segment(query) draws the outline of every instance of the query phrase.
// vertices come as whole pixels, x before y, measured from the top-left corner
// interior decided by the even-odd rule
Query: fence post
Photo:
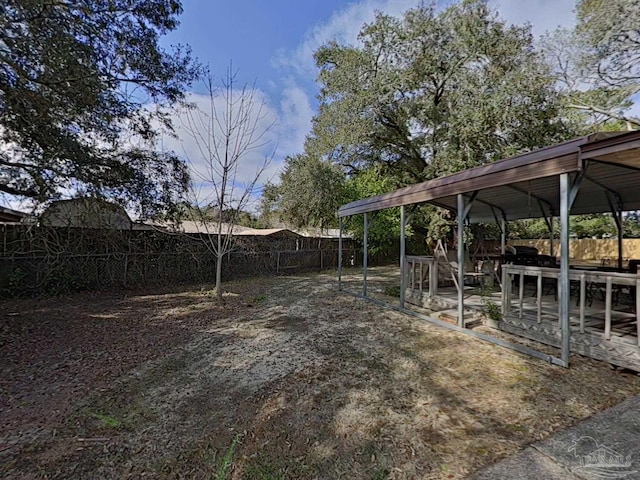
[[[343,228],[343,221],[342,217],[339,217],[339,226],[338,249],[337,267],[338,285],[338,291],[342,290],[342,274],[343,252],[342,236]]]
[[[128,253],[125,253],[124,258],[123,278],[123,287],[125,288],[127,287],[128,267]]]

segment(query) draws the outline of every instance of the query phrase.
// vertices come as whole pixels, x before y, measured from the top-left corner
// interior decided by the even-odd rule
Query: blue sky
[[[286,156],[301,152],[317,106],[316,96],[319,88],[314,81],[318,73],[313,60],[313,52],[321,45],[332,39],[348,43],[356,43],[358,33],[363,24],[372,20],[376,10],[395,15],[420,4],[422,0],[361,0],[357,1],[331,0],[237,0],[233,1],[183,0],[183,13],[180,27],[162,40],[164,45],[179,43],[190,45],[194,54],[202,63],[208,64],[216,79],[224,76],[229,61],[233,61],[240,83],[255,83],[258,97],[264,101],[268,120],[277,122],[269,134],[270,144],[260,151],[253,152],[239,172],[240,179],[251,178],[264,157],[273,153],[273,160],[262,181],[275,180]],[[503,18],[513,23],[530,22],[536,36],[559,26],[572,26],[574,21],[574,0],[490,0],[491,4]],[[186,155],[196,171],[201,166],[196,149],[186,135],[178,142],[167,138],[164,146]],[[206,102],[202,85],[195,85],[190,99],[203,106]],[[446,2],[440,0],[439,7]]]
[[[284,72],[274,64],[280,51],[295,48],[312,28],[331,17],[332,13],[343,8],[348,2],[337,0],[312,1],[280,0],[257,1],[253,0],[241,0],[229,2],[218,2],[203,0],[185,0],[183,4],[184,12],[181,18],[180,28],[166,37],[164,43],[181,43],[191,45],[196,56],[204,63],[210,64],[214,73],[223,71],[227,62],[233,60],[243,80],[251,82],[256,81],[258,88],[278,94],[278,79]]]

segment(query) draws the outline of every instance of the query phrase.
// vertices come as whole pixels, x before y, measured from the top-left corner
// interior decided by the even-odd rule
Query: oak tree
[[[266,186],[263,194],[261,207],[263,218],[276,215],[278,220],[296,228],[315,227],[323,229],[335,226],[336,222],[336,210],[346,200],[346,180],[344,175],[337,166],[316,157],[305,155],[297,155],[285,158],[285,164],[280,176],[280,182],[276,185],[270,184]]]
[[[106,196],[135,207],[141,216],[149,215],[174,203],[188,182],[186,166],[176,155],[158,150],[156,144],[159,126],[171,126],[164,107],[182,101],[184,89],[197,77],[199,70],[186,47],[162,48],[159,43],[160,37],[178,26],[178,17],[182,10],[180,2],[176,0],[4,0],[0,6],[0,192],[41,201],[76,194]]]
[[[307,152],[333,160],[344,167],[347,172],[355,173],[374,164],[386,164],[397,177],[399,185],[432,178],[562,140],[571,135],[558,119],[558,95],[544,59],[534,48],[530,28],[507,25],[482,0],[464,0],[439,12],[433,7],[420,7],[407,11],[401,19],[378,13],[374,22],[362,28],[357,46],[328,43],[316,52],[321,89],[319,112],[314,119],[313,130],[306,146]]]
[[[579,0],[577,4],[577,25],[573,30],[559,29],[543,37],[541,44],[562,94],[566,118],[580,121],[587,131],[633,129],[640,128],[640,118],[633,112],[634,98],[640,91],[640,4],[633,0]]]

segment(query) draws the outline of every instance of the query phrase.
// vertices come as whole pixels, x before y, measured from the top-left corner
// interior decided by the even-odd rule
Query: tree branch
[[[635,117],[625,115],[618,113],[605,109],[593,105],[579,104],[568,104],[567,108],[594,113],[604,115],[610,118],[626,122],[640,128],[640,119]]]

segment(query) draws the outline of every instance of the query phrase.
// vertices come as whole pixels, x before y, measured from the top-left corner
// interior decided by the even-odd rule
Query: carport
[[[584,334],[584,289],[587,282],[601,282],[606,285],[607,307],[605,314],[604,351],[617,350],[614,354],[632,358],[632,364],[640,367],[640,355],[637,313],[640,309],[640,291],[637,274],[623,273],[622,242],[622,213],[628,211],[640,210],[640,131],[627,132],[605,132],[577,138],[569,141],[390,192],[343,205],[338,211],[341,236],[344,218],[362,214],[364,225],[363,279],[362,297],[367,297],[368,213],[394,207],[400,207],[401,225],[400,254],[401,281],[399,309],[413,314],[405,308],[407,269],[405,246],[406,206],[425,202],[455,212],[457,217],[458,265],[464,265],[464,224],[494,222],[501,226],[503,254],[507,221],[527,218],[544,218],[552,232],[554,216],[560,220],[560,267],[551,271],[542,267],[526,267],[510,266],[503,271],[502,314],[508,316],[510,312],[510,279],[519,276],[521,285],[525,276],[557,278],[558,287],[558,330],[551,335],[559,336],[560,357],[551,356],[466,329],[464,314],[464,268],[458,268],[457,324],[449,327],[567,367],[572,346],[572,333],[577,339]],[[576,273],[569,265],[569,215],[607,212],[612,214],[618,229],[618,271],[603,275],[599,272]],[[636,335],[634,348],[611,346],[611,293],[613,286],[620,284],[635,292],[635,321]],[[580,313],[582,324],[572,332],[570,320],[570,284],[580,285]],[[583,342],[588,348],[577,346],[573,351],[611,361],[608,355],[593,346],[593,336],[587,335]],[[338,283],[341,290],[342,259],[339,254]],[[521,286],[519,321],[524,319]],[[538,323],[540,323],[540,306],[538,306]],[[594,348],[598,354],[589,355]]]

